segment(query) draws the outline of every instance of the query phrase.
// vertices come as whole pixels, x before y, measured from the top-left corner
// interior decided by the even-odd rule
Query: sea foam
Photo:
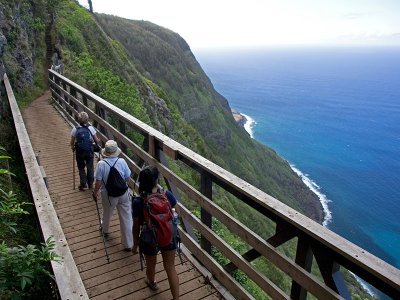
[[[296,174],[301,177],[302,180],[311,191],[315,193],[318,197],[323,208],[324,215],[324,219],[322,225],[326,227],[332,220],[332,212],[329,210],[328,203],[332,201],[328,199],[327,196],[320,191],[321,187],[308,177],[308,175],[303,173],[297,168],[292,164],[290,164],[291,167]],[[253,128],[257,124],[255,120],[246,114],[239,113],[246,118],[246,122],[244,125],[245,130],[249,133],[250,137],[254,139],[254,135]]]
[[[239,113],[246,118],[246,123],[244,125],[245,130],[249,133],[250,137],[254,139],[253,127],[257,124],[256,123],[254,119],[247,115],[242,113]]]
[[[320,191],[321,187],[308,177],[308,175],[303,173],[292,164],[290,164],[291,167],[296,174],[301,177],[302,181],[317,195],[323,208],[324,214],[324,219],[322,225],[326,227],[332,220],[332,214],[330,210],[329,211],[328,203],[332,201],[327,198],[327,196]]]

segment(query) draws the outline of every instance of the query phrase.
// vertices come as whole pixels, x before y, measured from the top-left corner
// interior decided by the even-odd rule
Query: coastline
[[[250,137],[254,139],[253,131],[252,129],[256,123],[254,119],[253,119],[249,116],[238,111],[234,109],[232,109],[232,114],[236,122],[243,127],[250,136]]]
[[[292,170],[300,177],[303,182],[318,198],[321,204],[323,212],[323,216],[322,226],[328,227],[328,224],[332,222],[333,217],[328,205],[332,201],[328,199],[326,195],[320,192],[321,187],[315,182],[297,168],[296,169],[295,165],[288,162]],[[250,137],[254,139],[253,128],[256,123],[254,119],[249,116],[237,111],[237,110],[232,109],[232,114],[236,122],[244,128],[250,136]],[[372,297],[376,297],[376,295],[367,284],[360,278],[353,273],[351,271],[350,273],[367,293]]]
[[[320,186],[317,184],[305,174],[295,167],[295,165],[288,162],[291,168],[302,180],[305,185],[315,194],[316,194],[321,204],[323,212],[323,218],[322,225],[326,228],[331,221],[332,223],[332,213],[329,209],[328,203],[331,202],[326,195],[320,192]],[[253,128],[257,123],[251,117],[240,112],[232,108],[232,114],[236,122],[240,125],[244,127],[244,128],[250,136],[250,137],[254,139]]]

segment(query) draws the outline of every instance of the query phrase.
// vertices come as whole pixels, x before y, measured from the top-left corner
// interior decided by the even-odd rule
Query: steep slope
[[[44,88],[43,71],[46,63],[45,31],[55,43],[55,49],[60,55],[65,68],[65,74],[69,77],[187,146],[275,197],[318,221],[322,219],[321,206],[317,198],[291,169],[289,165],[272,150],[249,138],[248,134],[233,119],[227,100],[215,91],[210,81],[194,57],[187,43],[176,33],[148,22],[134,21],[99,14],[96,21],[92,15],[73,1],[51,1],[37,0],[31,3],[28,1],[0,3],[0,14],[3,15],[14,9],[15,18],[2,18],[0,25],[0,72],[7,71],[18,93],[28,95],[36,94]],[[53,25],[50,31],[49,24]]]
[[[46,60],[54,50],[61,54],[61,61],[65,66],[65,75],[133,115],[229,170],[293,207],[320,221],[322,217],[321,207],[317,199],[293,172],[285,161],[278,157],[274,151],[250,139],[245,131],[233,121],[228,103],[225,98],[217,93],[192,54],[188,45],[179,35],[159,26],[147,22],[131,21],[108,16],[97,16],[97,20],[73,0],[0,0],[0,75],[7,71],[18,99],[34,99],[36,94],[45,90]],[[262,236],[271,235],[271,226],[239,201],[222,194],[216,189],[216,202]],[[268,262],[258,260],[257,266],[266,276],[285,290],[290,290],[291,281]],[[216,221],[212,228],[232,245],[243,250],[246,246],[237,242],[237,238],[231,235]],[[198,177],[175,166],[173,170],[190,183],[198,187]],[[364,299],[369,298],[352,276],[346,273],[352,289]],[[239,281],[257,294],[260,290],[254,291],[254,284],[246,282],[244,277],[238,274]],[[291,244],[285,244],[282,250],[292,256],[295,251]],[[46,40],[52,43],[46,52]]]
[[[215,91],[209,79],[199,65],[186,42],[177,34],[169,30],[146,21],[134,21],[101,14],[96,16],[98,21],[111,38],[118,40],[123,46],[139,71],[165,90],[171,102],[175,104],[184,118],[197,129],[213,153],[217,153],[220,159],[216,161],[224,167],[275,197],[319,221],[322,219],[321,206],[317,198],[291,169],[287,162],[283,160],[271,149],[262,145],[249,137],[247,133],[234,120],[227,100]]]

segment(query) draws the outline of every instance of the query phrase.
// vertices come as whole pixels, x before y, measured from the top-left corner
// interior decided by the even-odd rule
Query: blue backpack
[[[75,146],[77,150],[77,151],[86,152],[93,152],[92,143],[92,136],[90,131],[88,127],[84,126],[76,128],[75,142]]]

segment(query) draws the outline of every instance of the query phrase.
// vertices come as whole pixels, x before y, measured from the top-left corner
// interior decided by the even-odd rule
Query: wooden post
[[[150,135],[148,137],[148,152],[152,157],[156,158],[156,153],[155,140],[154,136]]]
[[[96,104],[95,107],[95,113],[100,117],[105,120],[106,120],[105,112],[104,109]],[[108,139],[109,137],[106,132],[106,129],[100,124],[98,124],[95,120],[94,125],[95,127],[99,129],[100,132],[107,136]]]
[[[311,269],[313,256],[310,244],[308,239],[299,236],[297,246],[295,262],[309,272]],[[301,300],[305,300],[307,297],[307,291],[301,286],[296,282],[292,279],[291,299]]]
[[[346,299],[352,299],[348,290],[342,274],[340,271],[340,265],[333,260],[333,253],[329,255],[329,251],[326,249],[313,247],[314,254],[322,276],[326,285]]]
[[[119,121],[119,129],[120,133],[123,133],[121,134],[126,135],[126,126],[124,121],[120,120]],[[125,144],[121,142],[120,145],[120,147],[123,153],[127,154],[127,146]]]
[[[80,94],[82,95],[82,101],[85,106],[88,107],[88,102],[87,98],[84,94]]]
[[[53,90],[56,88],[54,86],[52,82],[51,84],[51,81],[55,82],[55,78],[53,74],[50,72],[48,72],[48,77],[50,85],[50,86],[53,85],[53,88],[51,92],[52,93],[52,97],[55,101],[59,101],[58,100]]]
[[[198,240],[195,234],[192,225],[186,220],[187,219],[182,217],[182,220],[183,224],[181,224],[183,228],[189,235],[194,241],[198,242]],[[164,180],[166,183],[168,190],[170,190],[177,200],[179,202],[181,202],[179,193],[177,187],[173,184],[170,183],[168,179],[164,177]],[[159,154],[160,161],[164,166],[168,167],[168,162],[165,157],[164,153],[160,151]]]
[[[204,195],[211,200],[212,200],[212,181],[208,174],[204,172],[201,175],[201,179],[200,192]],[[201,221],[207,226],[211,229],[212,229],[212,218],[211,214],[207,211],[205,209],[201,208]],[[209,254],[211,254],[211,243],[203,236],[201,236],[201,247]]]
[[[281,245],[295,237],[296,232],[294,228],[285,223],[281,222],[282,223],[277,223],[276,227],[276,231],[274,235],[266,240],[270,244],[274,247],[277,247]],[[242,254],[243,258],[250,262],[256,259],[262,255],[259,252],[253,248]],[[232,261],[224,266],[225,271],[231,273],[238,268]]]
[[[71,116],[72,112],[68,109],[67,108],[66,103],[70,102],[69,101],[66,91],[67,91],[67,84],[63,80],[62,85],[64,91],[61,93],[59,93],[60,98],[59,96],[58,100],[61,106],[64,107],[65,111],[66,109]],[[64,100],[64,101],[62,100],[63,98]]]
[[[74,88],[70,86],[70,95],[76,99],[77,97],[77,92]],[[69,103],[77,112],[78,110],[78,106],[71,100],[70,99]],[[77,120],[77,116],[75,116],[75,120]],[[71,110],[71,114],[72,116],[72,112]]]

